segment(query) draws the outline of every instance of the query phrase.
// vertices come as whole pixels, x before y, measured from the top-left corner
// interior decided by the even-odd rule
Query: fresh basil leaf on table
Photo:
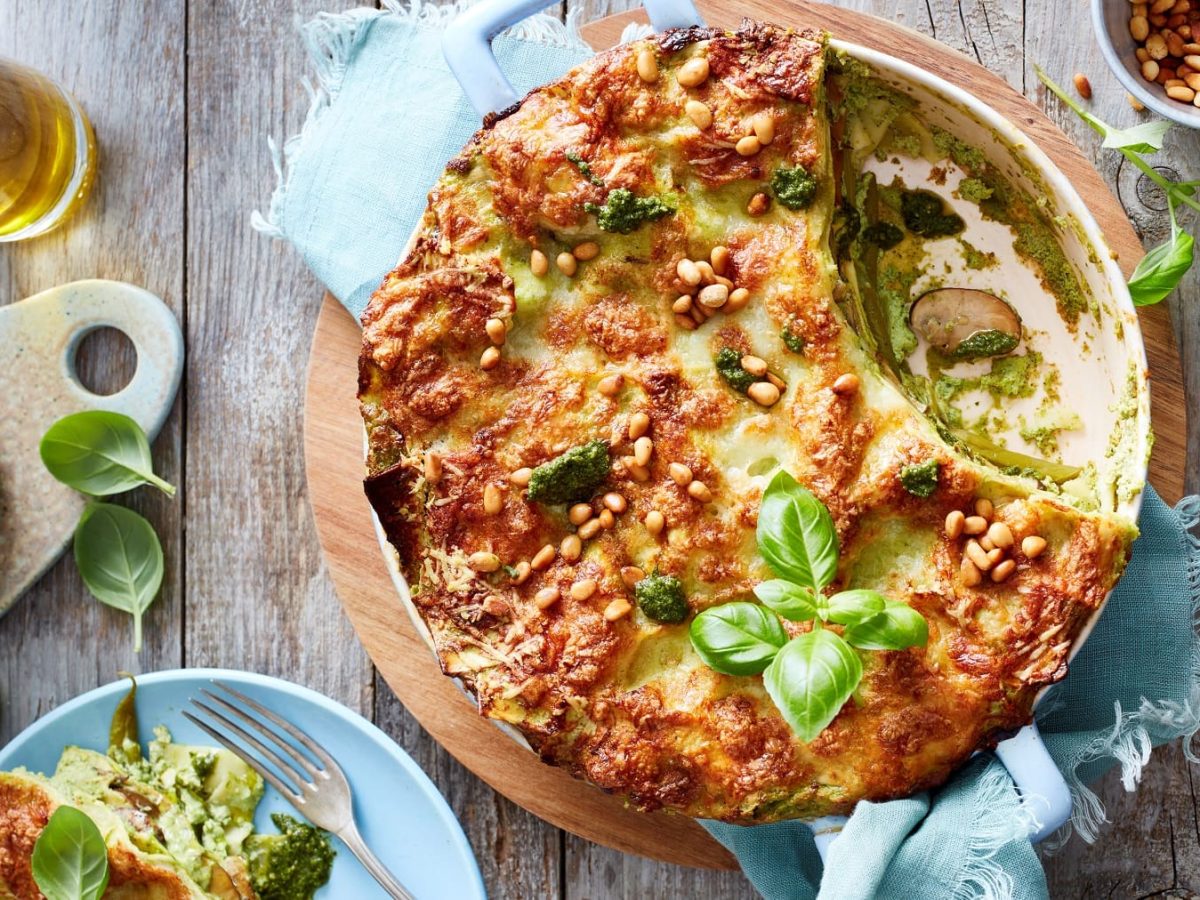
[[[68,415],[55,422],[43,437],[39,448],[43,463],[55,478],[80,492],[93,496],[106,496],[130,490],[144,484],[151,484],[170,496],[175,495],[175,487],[154,474],[148,440],[142,429],[133,419],[118,413],[95,410]]]
[[[732,602],[708,609],[696,616],[691,625],[689,631],[693,646],[705,664],[716,671],[732,675],[755,675],[762,672],[788,640],[788,636],[774,613],[756,604],[745,602]]]
[[[1150,305],[1160,302],[1174,290],[1191,267],[1194,260],[1194,239],[1186,232],[1176,229],[1171,239],[1149,250],[1139,263],[1129,281],[1130,296],[1136,305]]]
[[[767,607],[783,617],[792,621],[810,621],[818,616],[818,595],[814,590],[783,579],[776,579],[759,583],[754,589],[755,596]]]
[[[865,650],[899,650],[914,646],[924,645],[928,638],[928,625],[922,614],[902,602],[887,601],[885,609],[871,617],[846,627],[844,637],[847,642],[857,648]]]
[[[77,568],[88,590],[99,600],[107,605],[132,614],[134,622],[134,651],[140,651],[142,644],[142,615],[155,599],[161,586],[164,572],[163,552],[155,531],[146,519],[132,510],[111,504],[94,502],[87,506],[75,531],[74,554]]]
[[[53,812],[34,846],[31,861],[32,875],[38,887],[48,900],[98,900],[106,890],[109,879],[107,848],[101,832],[88,816],[73,807],[60,806]]]
[[[863,671],[860,657],[841,637],[826,629],[817,629],[794,638],[778,652],[763,674],[764,687],[790,726],[803,741],[812,741],[827,727],[853,693],[861,679]]]
[[[837,534],[830,514],[823,503],[785,471],[779,471],[764,492],[759,511],[757,527],[757,540],[760,553],[770,568],[780,577],[817,591],[831,583],[836,576],[839,550]]]

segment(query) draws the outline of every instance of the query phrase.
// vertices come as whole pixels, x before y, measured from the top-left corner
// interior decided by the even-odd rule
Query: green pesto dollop
[[[273,835],[255,835],[247,840],[247,860],[251,884],[261,900],[310,900],[318,889],[328,881],[335,854],[326,836],[313,826],[286,815],[277,813],[270,817],[280,833]]]
[[[550,504],[564,503],[585,498],[607,477],[609,470],[609,446],[602,440],[594,440],[570,449],[554,459],[534,469],[531,475],[527,491],[528,500]]]
[[[805,347],[805,342],[802,336],[789,327],[785,326],[780,333],[780,337],[786,348],[790,351],[797,354],[803,354]]]
[[[630,189],[618,188],[609,192],[604,204],[585,203],[584,207],[587,212],[596,215],[599,227],[605,231],[626,234],[630,233],[646,222],[655,220],[675,213],[675,207],[660,197],[637,197]]]
[[[997,396],[1008,397],[1031,397],[1036,390],[1040,364],[1042,360],[1041,355],[1033,351],[1023,355],[1002,357],[993,360],[991,371],[979,378],[980,386]]]
[[[904,237],[903,231],[895,225],[888,222],[876,222],[863,230],[862,239],[884,250],[891,249],[900,243]]]
[[[757,379],[740,366],[742,355],[736,350],[726,346],[714,356],[714,364],[718,373],[732,388],[742,393],[746,393],[749,388]]]
[[[578,154],[572,151],[568,151],[565,155],[568,161],[572,163],[579,171],[582,176],[593,185],[600,187],[604,187],[604,181],[596,176],[589,163]]]
[[[946,212],[942,199],[932,192],[921,190],[908,190],[903,193],[901,201],[901,212],[906,226],[910,232],[928,238],[944,237],[959,233],[965,229],[965,223],[961,217],[952,212]]]
[[[802,167],[789,168],[780,166],[771,176],[770,185],[772,191],[781,204],[792,210],[801,210],[807,208],[815,198],[817,187],[817,180]]]
[[[681,581],[675,576],[655,573],[642,579],[635,586],[635,597],[640,608],[647,617],[656,621],[671,624],[678,624],[688,616],[689,608]]]
[[[973,359],[985,357],[1001,356],[1010,352],[1019,344],[1019,338],[1010,333],[998,330],[990,329],[976,332],[959,343],[951,355],[957,359]]]
[[[931,459],[923,463],[904,466],[899,472],[899,479],[906,492],[923,499],[930,497],[938,487],[940,464],[937,459]]]

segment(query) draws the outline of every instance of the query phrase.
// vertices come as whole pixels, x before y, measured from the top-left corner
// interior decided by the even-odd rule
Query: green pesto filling
[[[1011,352],[1019,344],[1019,338],[1007,332],[996,330],[985,330],[974,333],[961,342],[953,351],[952,356],[957,359],[972,359],[985,357],[1000,356]]]
[[[906,226],[912,233],[928,238],[944,237],[960,233],[965,227],[964,219],[952,212],[947,212],[942,199],[932,192],[921,190],[908,190],[903,193],[901,201],[901,211]]]
[[[891,249],[900,243],[904,238],[903,231],[898,227],[888,222],[877,222],[862,230],[862,239],[884,250]]]
[[[647,617],[656,621],[671,624],[678,624],[686,618],[689,612],[689,608],[681,582],[676,576],[670,575],[652,574],[641,580],[635,585],[635,597],[640,608]]]
[[[992,251],[983,251],[976,247],[964,238],[959,237],[958,241],[961,249],[965,265],[971,270],[982,270],[998,266],[998,256]]]
[[[609,470],[609,446],[602,440],[595,440],[570,449],[554,459],[534,469],[527,490],[528,500],[549,504],[565,503],[585,498],[607,477]]]
[[[792,168],[780,167],[773,172],[770,182],[772,192],[781,204],[791,210],[804,210],[812,203],[817,191],[817,181],[811,174],[801,167]]]
[[[328,881],[335,855],[328,841],[319,830],[290,816],[277,813],[270,817],[281,833],[272,835],[253,835],[247,841],[248,866],[251,884],[261,900],[306,900]]]
[[[655,220],[675,213],[676,208],[661,197],[638,197],[626,188],[617,188],[610,192],[602,206],[592,203],[585,203],[584,207],[587,212],[596,215],[599,227],[605,231],[625,234],[629,234],[646,222]]]
[[[726,346],[714,356],[714,364],[719,375],[735,390],[744,394],[757,379],[741,366],[741,354],[732,348]]]
[[[599,187],[604,187],[604,181],[596,176],[589,163],[578,154],[572,151],[568,151],[565,155],[567,159],[576,167],[584,178],[592,184]]]
[[[780,337],[786,348],[790,351],[797,354],[803,354],[805,347],[805,342],[802,336],[794,331],[789,327],[784,327],[780,333]]]
[[[938,487],[940,465],[938,460],[930,459],[924,463],[904,466],[899,472],[899,479],[905,490],[914,496],[924,499],[930,497]]]
[[[970,202],[979,203],[990,198],[995,191],[979,178],[969,177],[964,179],[959,183],[958,192],[961,198]]]

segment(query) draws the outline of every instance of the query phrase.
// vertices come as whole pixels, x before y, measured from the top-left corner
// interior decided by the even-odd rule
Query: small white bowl
[[[1200,129],[1200,107],[1167,98],[1161,85],[1148,82],[1141,76],[1140,65],[1135,55],[1136,44],[1129,31],[1130,3],[1126,0],[1092,0],[1092,13],[1094,29],[1100,49],[1109,67],[1126,89],[1153,112],[1176,123],[1195,129]]]

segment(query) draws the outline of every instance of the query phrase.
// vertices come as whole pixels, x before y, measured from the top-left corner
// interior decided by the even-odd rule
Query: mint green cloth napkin
[[[454,10],[417,4],[320,16],[302,29],[319,77],[304,130],[274,152],[279,183],[266,216],[255,214],[256,228],[290,242],[322,281],[357,317],[372,291],[396,262],[424,208],[428,187],[480,124],[441,58],[440,30]],[[1076,803],[1072,828],[1088,840],[1095,838],[1105,813],[1085,784],[1119,763],[1127,789],[1134,789],[1152,744],[1191,735],[1200,727],[1197,644],[1192,622],[1200,591],[1200,548],[1187,531],[1200,519],[1200,501],[1190,498],[1173,511],[1149,490],[1131,565],[1089,642],[1072,664],[1070,676],[1039,707],[1038,720],[1046,743],[1071,785]],[[989,753],[970,761],[942,790],[891,803],[861,803],[832,851],[824,874],[808,829],[797,822],[747,828],[707,822],[710,832],[734,852],[757,889],[767,898],[852,898],[987,897],[1042,898],[1048,894],[1041,865],[1026,836],[1031,821],[1004,770]],[[496,40],[497,55],[518,90],[525,91],[562,73],[591,54],[572,29],[540,16]]]

